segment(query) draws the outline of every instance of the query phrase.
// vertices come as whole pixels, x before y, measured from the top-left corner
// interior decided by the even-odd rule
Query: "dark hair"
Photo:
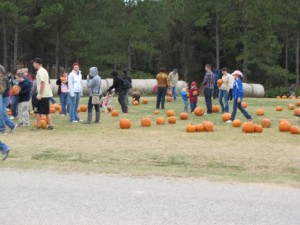
[[[117,71],[112,71],[111,74],[113,77],[118,76],[119,75]]]
[[[223,71],[227,71],[228,73],[228,68],[226,67],[224,67],[220,70]]]
[[[166,69],[163,67],[162,66],[159,70],[159,72],[166,72]]]

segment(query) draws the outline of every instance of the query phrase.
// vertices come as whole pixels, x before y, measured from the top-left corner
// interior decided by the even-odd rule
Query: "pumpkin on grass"
[[[175,114],[174,110],[168,110],[166,113],[167,117],[175,116]]]
[[[300,127],[298,126],[291,126],[290,130],[291,134],[300,134]]]
[[[175,124],[176,122],[176,117],[175,116],[172,116],[168,117],[168,123],[171,124]]]
[[[136,106],[140,104],[139,103],[137,100],[133,100],[132,103],[132,104]]]
[[[147,117],[145,117],[141,119],[141,126],[144,127],[150,127],[151,125],[151,119]]]
[[[220,106],[218,105],[213,105],[212,108],[212,112],[214,113],[218,113],[220,110]]]
[[[148,104],[148,99],[144,98],[142,101],[143,104]]]
[[[119,116],[119,114],[118,110],[112,110],[111,115],[115,117]]]
[[[131,126],[131,121],[129,119],[125,118],[124,118],[122,119],[121,119],[119,124],[121,129],[129,129]]]
[[[222,115],[222,120],[225,122],[231,119],[231,114],[229,113],[225,113],[223,114]]]
[[[280,97],[283,99],[287,99],[287,96],[283,95],[285,96]]]
[[[200,124],[197,124],[196,127],[196,132],[200,132],[204,131],[204,126],[201,122]]]
[[[260,108],[256,110],[256,115],[261,116],[263,116],[265,112],[264,109]]]
[[[243,108],[247,108],[248,105],[247,102],[243,101],[241,104],[241,105]]]
[[[270,128],[271,126],[271,120],[267,118],[263,118],[265,119],[262,119],[261,124],[263,128]]]
[[[294,111],[294,115],[297,116],[299,116],[300,114],[300,108],[296,108]]]
[[[232,126],[235,127],[240,127],[242,125],[242,121],[238,119],[236,119],[232,122]]]
[[[300,106],[300,101],[297,101],[296,104],[296,106]]]
[[[41,127],[42,129],[46,129],[47,127],[48,126],[46,121],[45,120],[41,120]]]
[[[245,133],[253,133],[255,128],[253,123],[251,122],[245,122],[242,127],[242,131]]]
[[[289,105],[288,103],[288,109],[290,110],[294,110],[294,104],[290,103]]]
[[[154,113],[155,114],[159,114],[161,112],[159,110],[155,110]]]
[[[60,110],[61,107],[60,106],[58,103],[55,103],[50,106],[53,107],[58,111],[59,110]]]
[[[277,106],[276,109],[276,111],[283,111],[283,107],[281,106]]]
[[[165,123],[165,119],[162,117],[158,117],[156,120],[156,124],[159,125],[164,125]]]
[[[192,124],[188,124],[186,127],[186,132],[190,133],[195,132],[196,132],[196,125]]]
[[[263,132],[263,128],[262,125],[256,124],[254,126],[254,132],[257,133],[262,133]]]
[[[291,123],[287,120],[282,120],[279,124],[279,128],[280,132],[289,132],[291,128]]]
[[[80,105],[79,107],[81,112],[86,112],[87,110],[87,105]]]
[[[184,112],[180,113],[180,119],[183,120],[187,120],[188,118],[188,113]]]
[[[203,116],[204,114],[204,109],[201,107],[196,107],[194,110],[194,115],[199,116]]]
[[[203,123],[204,129],[204,131],[209,132],[213,132],[214,130],[214,124],[210,121],[206,121]]]

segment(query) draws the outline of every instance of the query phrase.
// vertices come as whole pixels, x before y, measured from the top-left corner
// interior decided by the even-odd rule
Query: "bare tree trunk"
[[[2,13],[2,25],[3,41],[3,66],[7,69],[8,69],[7,66],[8,65],[7,60],[7,36],[6,21],[5,13]]]
[[[18,57],[18,41],[19,31],[18,16],[16,16],[15,32],[14,35],[14,46],[13,55],[14,53],[13,60],[13,68],[16,68]]]
[[[57,27],[56,32],[56,49],[55,53],[56,57],[56,65],[55,63],[56,76],[57,80],[59,77],[59,72],[60,74],[59,67],[60,58],[59,49],[59,32]]]
[[[299,56],[300,44],[300,40],[299,31],[297,31],[296,47],[296,63],[295,61],[296,67],[296,71],[295,69],[296,75],[296,83],[298,87],[299,83]]]
[[[220,47],[219,32],[219,15],[217,11],[216,13],[216,25],[215,23],[216,28],[215,26],[216,32],[216,69],[218,69],[219,71],[220,67]]]
[[[285,48],[285,69],[288,70],[288,42],[286,39]],[[288,87],[288,77],[285,77],[285,86]]]
[[[127,49],[127,70],[129,74],[132,70],[131,55],[131,37],[130,34],[128,38]]]

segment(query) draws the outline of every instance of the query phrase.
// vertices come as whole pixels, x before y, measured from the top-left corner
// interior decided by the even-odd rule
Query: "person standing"
[[[120,76],[119,75],[117,71],[113,71],[112,70],[111,75],[113,78],[113,85],[108,88],[107,92],[109,92],[113,89],[115,89],[115,92],[120,94],[119,95],[118,99],[120,106],[121,104],[122,112],[123,113],[128,113],[128,105],[126,101],[126,97],[128,93],[128,89],[130,86],[129,82],[128,80],[123,78]]]
[[[128,88],[127,95],[125,97],[126,105],[128,106],[129,103],[128,99],[128,95],[129,91],[132,87],[132,80],[130,76],[128,74],[126,70],[124,70],[123,73],[123,75],[122,75],[124,79],[126,79],[130,82],[127,84],[131,83],[130,84]]]
[[[206,71],[204,79],[202,83],[202,84],[204,87],[204,94],[207,110],[206,116],[212,114],[212,95],[214,87],[214,75],[211,70],[211,66],[210,64],[206,64],[205,67],[205,71]]]
[[[64,71],[57,80],[56,83],[58,86],[58,95],[60,99],[61,109],[62,107],[62,112],[61,116],[65,116],[69,110],[69,104],[68,87],[68,75],[66,71]]]
[[[229,88],[229,84],[230,74],[228,73],[228,69],[225,67],[223,68],[222,69],[222,75],[223,73],[222,79],[222,83],[220,87],[219,88],[219,101],[222,111],[222,113],[228,113],[229,111],[228,95],[230,87]]]
[[[235,80],[233,86],[233,97],[234,101],[233,106],[233,110],[231,114],[231,119],[226,122],[228,123],[232,123],[234,120],[236,115],[237,107],[247,119],[248,121],[252,121],[252,117],[248,113],[241,105],[243,97],[244,97],[244,93],[242,81],[243,74],[238,70],[237,70],[233,72],[233,75]]]
[[[70,104],[69,115],[69,121],[72,122],[79,122],[80,120],[78,114],[78,108],[82,91],[82,75],[80,70],[79,69],[79,65],[78,63],[74,63],[73,65],[73,69],[69,75],[68,76],[68,84],[69,100]]]
[[[295,97],[295,90],[296,84],[294,83],[292,83],[289,88],[290,96],[291,96]]]
[[[49,107],[49,101],[50,97],[54,97],[50,86],[49,79],[49,75],[47,71],[42,65],[42,59],[36,57],[33,61],[33,66],[37,71],[36,77],[37,93],[37,101],[35,105],[34,110],[35,115],[37,124],[37,129],[41,129],[41,114],[46,115],[48,122],[48,128],[49,130],[53,130],[54,128],[51,117]]]
[[[197,84],[194,80],[192,83],[191,81],[191,87],[189,91],[189,96],[190,106],[191,112],[192,114],[197,106],[198,98],[198,97],[200,93],[198,87],[197,89]]]
[[[165,109],[165,105],[164,107],[166,93],[169,86],[169,82],[167,72],[166,74],[166,69],[163,67],[161,67],[158,74],[156,76],[158,90],[156,104],[156,109],[159,109],[161,104],[161,109]]]
[[[187,91],[187,88],[183,87],[180,93],[180,94],[184,103],[184,112],[188,113],[188,101],[189,95]]]
[[[176,100],[176,88],[179,77],[178,72],[179,71],[175,68],[174,70],[173,68],[173,71],[169,73],[168,77],[170,84],[170,86],[172,94],[173,99]]]
[[[20,88],[20,90],[18,94],[19,95],[18,102],[18,118],[19,122],[18,127],[24,126],[22,127],[28,127],[30,124],[30,113],[29,115],[30,107],[30,95],[32,86],[32,82],[22,73],[17,73],[16,76],[16,78],[19,84]]]
[[[102,94],[101,85],[101,79],[99,75],[98,76],[98,71],[97,67],[91,67],[89,71],[89,75],[87,77],[87,87],[89,91],[88,110],[88,116],[87,121],[82,122],[85,124],[91,124],[92,122],[92,111],[94,106],[96,114],[95,119],[95,123],[99,123],[100,119],[100,104],[93,104],[92,98],[95,96],[99,97],[99,101]]]

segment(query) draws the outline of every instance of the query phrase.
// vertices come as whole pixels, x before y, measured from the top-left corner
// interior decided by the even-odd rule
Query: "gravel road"
[[[0,225],[7,225],[119,225],[174,225],[178,224],[187,225],[219,225],[236,224],[241,225],[245,224],[296,225],[300,224],[300,189],[256,184],[224,183],[207,181],[200,179],[163,178],[159,177],[135,177],[116,175],[103,175],[95,174],[89,175],[77,173],[58,173],[43,171],[23,171],[3,169],[0,173]]]

